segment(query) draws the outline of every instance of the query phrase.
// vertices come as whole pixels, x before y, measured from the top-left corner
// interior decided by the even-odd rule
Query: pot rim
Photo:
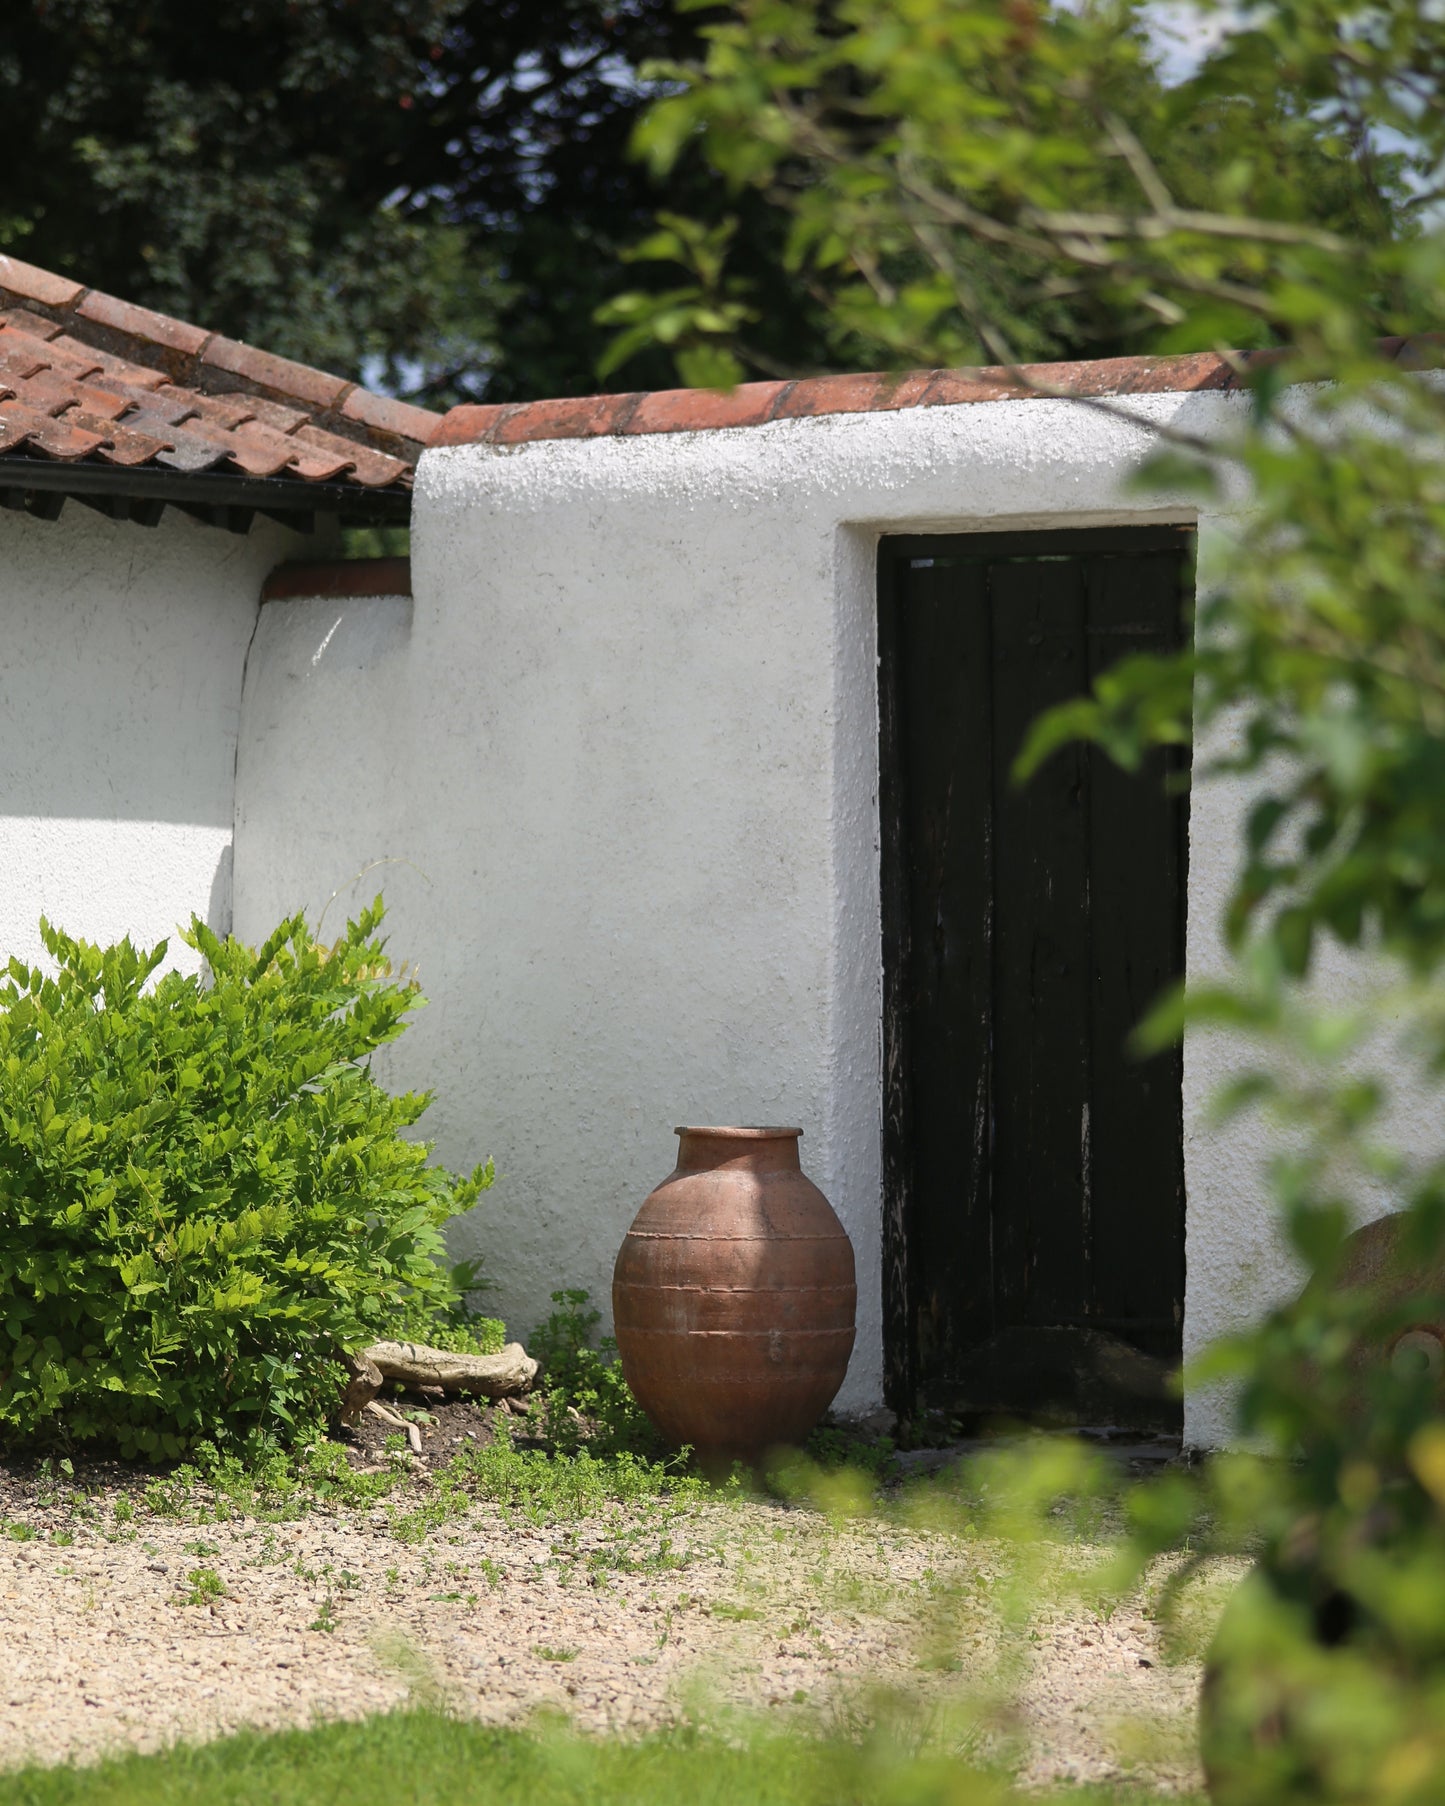
[[[686,1136],[707,1137],[718,1139],[756,1140],[790,1138],[800,1139],[804,1132],[800,1127],[782,1126],[677,1126],[673,1132],[680,1137]]]

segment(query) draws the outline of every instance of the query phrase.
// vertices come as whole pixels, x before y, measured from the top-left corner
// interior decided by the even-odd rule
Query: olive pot
[[[800,1169],[798,1127],[680,1127],[677,1169],[644,1200],[617,1257],[612,1288],[615,1331],[624,1375],[638,1401],[663,1436],[675,1446],[691,1446],[708,1467],[733,1459],[756,1462],[770,1449],[801,1443],[835,1397],[846,1372],[855,1337],[856,1283],[852,1245],[826,1198]]]

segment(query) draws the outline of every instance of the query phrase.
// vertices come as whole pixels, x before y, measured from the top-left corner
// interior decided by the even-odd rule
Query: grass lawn
[[[635,1741],[584,1739],[563,1731],[534,1733],[492,1729],[428,1711],[410,1711],[272,1735],[250,1732],[148,1756],[128,1756],[92,1767],[27,1769],[3,1778],[6,1806],[356,1806],[619,1806],[1001,1806],[1004,1801],[1068,1801],[1074,1806],[1137,1806],[1167,1797],[1137,1790],[1068,1789],[1065,1793],[1020,1795],[955,1761],[799,1736],[765,1737],[741,1745],[679,1731]],[[1169,1796],[1173,1806],[1203,1806],[1197,1797]]]

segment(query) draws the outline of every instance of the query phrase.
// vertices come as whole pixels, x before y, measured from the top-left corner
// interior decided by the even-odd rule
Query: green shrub
[[[418,1342],[453,1353],[484,1355],[499,1353],[507,1341],[504,1321],[480,1313],[471,1307],[469,1295],[486,1287],[475,1262],[463,1262],[452,1269],[454,1291],[450,1300],[439,1300],[430,1293],[409,1297],[388,1320],[384,1332],[390,1339]]]
[[[628,1387],[619,1362],[615,1338],[604,1337],[596,1347],[593,1340],[600,1317],[586,1290],[564,1289],[550,1294],[556,1310],[533,1332],[528,1351],[540,1362],[546,1437],[560,1449],[575,1450],[584,1439],[605,1450],[628,1450],[647,1455],[659,1454],[665,1446]]]
[[[40,925],[55,976],[11,960],[0,994],[0,1433],[32,1439],[109,1441],[127,1455],[175,1456],[200,1438],[289,1437],[336,1407],[339,1351],[372,1342],[404,1315],[447,1314],[458,1302],[458,1283],[443,1261],[442,1223],[470,1206],[493,1178],[490,1164],[462,1180],[427,1162],[427,1145],[403,1136],[428,1106],[425,1094],[388,1095],[370,1077],[370,1054],[402,1033],[405,1013],[422,1003],[415,981],[393,973],[376,932],[384,915],[379,897],[331,948],[314,941],[300,915],[282,923],[257,953],[195,920],[183,937],[209,963],[207,978],[157,973],[168,946],[138,953],[127,940],[104,950]]]

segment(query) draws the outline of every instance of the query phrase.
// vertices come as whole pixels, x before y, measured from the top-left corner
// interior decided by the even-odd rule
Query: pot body
[[[620,1249],[612,1282],[615,1331],[624,1375],[642,1407],[665,1437],[677,1445],[691,1445],[703,1459],[756,1458],[771,1447],[800,1443],[832,1401],[845,1375],[855,1335],[856,1283],[852,1245],[827,1200],[800,1169],[797,1128],[680,1128],[678,1168],[645,1200]]]

